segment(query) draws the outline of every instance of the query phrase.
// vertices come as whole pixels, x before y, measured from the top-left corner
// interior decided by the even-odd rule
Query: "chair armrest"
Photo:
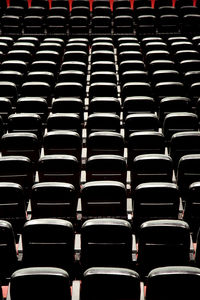
[[[80,298],[80,288],[81,282],[77,280],[74,280],[72,284],[72,298],[70,299],[75,300],[79,300]]]
[[[134,235],[132,235],[132,261],[135,262],[137,261],[137,251],[136,236]]]
[[[74,245],[75,255],[75,261],[80,261],[81,245],[81,236],[80,234],[76,234],[75,237]]]
[[[144,283],[142,282],[140,282],[140,300],[144,300]]]
[[[18,250],[18,261],[21,262],[22,261],[23,251],[22,240],[22,236],[21,233],[19,237]]]
[[[27,209],[27,214],[31,214],[32,211],[31,206],[31,201],[29,199]]]
[[[180,198],[179,211],[178,215],[178,219],[183,219],[183,215],[184,211],[183,205],[182,198]]]
[[[190,258],[189,256],[190,262],[194,262],[195,258],[195,251],[193,242],[191,233],[190,236],[190,250],[189,254]]]
[[[9,282],[8,289],[6,300],[11,300],[10,295],[10,284]]]
[[[127,218],[128,220],[132,220],[133,216],[133,210],[132,199],[131,198],[127,198]]]
[[[77,220],[80,221],[82,220],[82,207],[81,200],[79,197],[78,199],[76,212],[77,218]]]
[[[82,199],[78,198],[77,207],[77,213],[81,213],[82,211],[82,207],[81,200]]]

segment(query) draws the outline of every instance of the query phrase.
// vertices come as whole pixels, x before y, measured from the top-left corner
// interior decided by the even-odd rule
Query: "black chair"
[[[82,62],[86,64],[88,63],[88,59],[87,50],[83,51],[79,50],[68,50],[64,53],[64,57],[63,59],[64,63],[66,61],[78,61]]]
[[[16,132],[14,133],[8,133],[3,135],[1,139],[1,148],[2,156],[9,156],[18,155],[25,156],[29,158],[34,165],[38,162],[40,156],[41,148],[40,150],[40,145],[37,137],[35,134],[26,132]]]
[[[47,119],[47,130],[50,131],[65,130],[69,130],[75,132],[77,132],[81,137],[82,135],[82,131],[81,120],[79,115],[74,113],[57,113],[53,114],[50,114],[48,118]]]
[[[155,102],[153,98],[152,97],[144,96],[131,96],[133,97],[128,97],[124,99],[123,106],[123,119],[125,120],[127,116],[131,114],[146,113],[152,113],[152,115],[155,111]]]
[[[163,122],[167,114],[177,112],[191,112],[192,110],[191,100],[190,99],[186,97],[177,96],[175,97],[167,97],[163,98],[160,102],[159,113],[159,119],[161,124],[163,124]]]
[[[196,14],[187,14],[183,16],[182,31],[184,33],[188,33],[192,31],[193,33],[197,33],[198,35],[199,31],[199,23],[200,15],[198,11]]]
[[[57,98],[52,101],[52,112],[53,114],[60,113],[71,113],[76,114],[80,117],[81,123],[83,123],[84,115],[84,104],[82,100],[78,98],[72,97],[60,97],[62,98]]]
[[[1,197],[0,202],[1,208],[0,215],[0,219],[8,222],[12,224],[12,229],[14,232],[17,243],[18,241],[19,235],[22,231],[23,226],[26,221],[27,217],[26,216],[26,199],[25,194],[23,188],[19,184],[11,182],[0,182],[0,187]]]
[[[167,114],[163,122],[163,133],[165,137],[166,141],[168,141],[171,139],[172,135],[179,132],[190,131],[197,131],[198,129],[198,118],[196,114],[188,112],[178,112],[176,113],[171,113]]]
[[[21,74],[21,73],[17,71],[12,71],[9,70],[5,71],[0,71],[0,81],[8,81],[16,85],[17,89],[18,91],[19,89],[19,88],[22,82],[23,78],[23,74]]]
[[[96,50],[98,51],[93,51],[91,55],[91,63],[95,62],[96,61],[109,61],[113,62],[115,61],[114,57],[114,53],[113,51],[105,50],[106,51]]]
[[[111,113],[94,113],[88,116],[87,125],[87,135],[88,135],[94,132],[99,132],[103,131],[112,132],[120,132],[120,119],[118,115]]]
[[[97,34],[110,34],[111,32],[111,17],[109,16],[101,16],[96,15],[98,16],[93,16],[91,22],[92,22],[91,27],[92,25],[92,33]],[[102,8],[105,13],[105,9],[107,9],[107,7],[102,7]],[[110,12],[110,9],[107,10]],[[103,18],[103,23],[102,21]]]
[[[16,71],[21,73],[24,74],[27,72],[27,64],[25,62],[18,60],[6,60],[2,62],[1,66],[1,70],[4,71]]]
[[[95,83],[91,83],[89,90],[89,98],[91,99],[97,97],[113,97],[117,98],[118,94],[117,93],[117,87],[116,83],[108,82],[93,82]]]
[[[71,42],[67,41],[69,42],[67,43],[65,48],[65,52],[70,51],[80,51],[88,53],[88,44],[85,40],[85,43],[84,41],[80,41],[80,42],[75,39],[75,40]]]
[[[47,267],[35,267],[33,268],[26,268],[18,270],[12,274],[11,280],[8,293],[10,299],[15,300],[21,299],[25,300],[28,292],[30,294],[29,296],[32,300],[36,298],[41,299],[46,296],[50,299],[54,299],[58,295],[60,299],[64,299],[71,300],[70,289],[70,283],[69,276],[67,272],[59,268]]]
[[[160,15],[158,25],[159,23],[158,31],[164,33],[178,33],[179,31],[179,16],[176,14],[162,14],[164,15]]]
[[[88,111],[89,114],[100,113],[113,113],[118,115],[119,117],[120,115],[121,106],[119,100],[113,97],[96,97],[92,99],[89,104]]]
[[[75,157],[71,155],[59,155],[54,154],[50,155],[46,155],[40,158],[38,165],[39,181],[44,182],[52,181],[61,182],[65,182],[73,184],[77,190],[79,190],[80,174],[80,165],[76,157]]]
[[[152,14],[148,15],[139,15],[137,18],[136,32],[139,34],[155,34],[156,30],[156,16]]]
[[[10,223],[4,220],[0,220],[0,231],[1,235],[0,242],[1,247],[0,248],[0,252],[1,272],[0,277],[1,281],[1,285],[3,284],[7,285],[11,275],[17,268],[18,266],[18,261],[16,247],[16,243],[14,234],[12,226]],[[3,299],[2,295],[2,291],[0,288],[0,295],[1,299]]]
[[[165,143],[163,134],[155,131],[142,131],[140,132],[135,132],[129,135],[127,143],[128,153],[128,166],[131,167],[131,164],[136,156],[144,154],[154,154],[158,153],[163,154],[165,153]]]
[[[12,182],[20,184],[24,189],[25,193],[29,191],[31,186],[33,185],[34,181],[35,174],[30,160],[29,158],[22,156],[5,156],[0,158],[0,181],[3,182]]]
[[[74,253],[74,232],[73,227],[71,222],[65,220],[59,219],[45,219],[36,219],[28,221],[24,226],[22,234],[23,260],[23,265],[26,267],[58,267],[67,270],[71,277],[73,273]]]
[[[137,233],[140,226],[143,222],[151,220],[166,219],[178,219],[179,213],[180,198],[178,188],[174,183],[162,182],[149,182],[143,183],[138,185],[132,193],[133,207],[134,214],[133,221],[133,228]]]
[[[192,183],[200,180],[200,174],[199,170],[200,156],[199,154],[189,154],[181,157],[178,164],[177,173],[177,183],[179,187],[181,194],[181,195],[184,200],[187,198],[188,192],[189,187]]]
[[[91,75],[90,79],[90,83],[101,82],[111,82],[116,84],[117,82],[117,78],[115,72],[111,72],[107,71],[107,72],[100,71],[98,72],[93,72]]]
[[[123,102],[125,98],[135,96],[144,96],[151,97],[152,95],[151,87],[149,83],[145,82],[128,82],[123,85],[121,95]]]
[[[179,220],[173,220],[161,219],[159,220],[147,221],[142,224],[139,231],[138,238],[138,256],[137,261],[139,274],[142,276],[148,275],[149,271],[153,269],[158,267],[171,266],[185,266],[189,265],[190,259],[190,232],[188,224],[186,222]]]
[[[58,82],[77,82],[83,85],[84,88],[86,84],[86,77],[84,72],[82,71],[70,70],[72,71],[61,71],[58,76]]]
[[[143,61],[139,60],[126,60],[122,62],[119,65],[119,71],[120,79],[121,77],[124,72],[136,70],[137,71],[145,71],[145,66]]]
[[[124,129],[125,127],[125,138],[127,141],[129,137],[132,133],[140,131],[158,131],[159,126],[159,122],[158,118],[155,114],[149,113],[136,113],[134,114],[130,114],[126,117],[125,122]]]
[[[94,296],[99,300],[105,297],[105,300],[112,299],[120,300],[124,299],[125,300],[129,299],[134,300],[140,300],[140,280],[139,275],[135,271],[128,269],[120,268],[116,268],[96,267],[88,269],[88,270],[84,272],[80,295],[80,299],[84,300],[89,299],[87,300],[92,300]]]
[[[47,60],[55,62],[58,64],[60,61],[60,55],[58,51],[56,50],[40,50],[40,47],[39,49],[35,54],[35,58],[34,56],[35,61],[42,60],[46,59]]]
[[[24,50],[28,51],[32,54],[36,53],[35,52],[36,47],[34,43],[31,42],[31,40],[29,41],[16,41],[13,45],[12,49],[15,50]],[[0,48],[1,49],[2,49],[2,45]]]
[[[114,219],[102,218],[104,219],[94,219],[85,221],[81,228],[81,265],[83,270],[96,266],[97,267],[120,267],[127,268],[131,269],[132,265],[132,232],[130,223],[126,220]]]
[[[21,89],[21,96],[24,97],[40,97],[45,98],[49,106],[50,106],[51,102],[51,87],[47,82],[33,81],[29,81],[24,83],[23,82]]]
[[[40,142],[41,140],[42,135],[43,136],[42,121],[39,115],[38,114],[30,113],[17,113],[15,114],[11,114],[8,118],[8,132],[16,133],[19,132],[27,132],[35,134],[38,138]]]
[[[194,297],[200,293],[198,288],[199,284],[199,279],[200,269],[194,267],[188,266],[170,266],[168,267],[156,268],[150,272],[147,278],[147,283],[146,296],[147,300],[155,299],[156,300],[160,299],[161,294],[163,299],[163,300],[170,299],[174,300],[178,297],[184,300],[188,299],[188,297]]]
[[[72,184],[60,182],[42,182],[35,184],[32,188],[31,197],[32,219],[45,218],[55,218],[64,219],[69,221],[75,224],[76,218],[77,196],[74,186]]]
[[[124,51],[140,51],[141,49],[141,47],[137,40],[133,40],[129,39],[125,40],[120,40],[120,39],[119,37],[118,42],[119,44],[117,49],[118,53],[120,53]]]
[[[81,160],[82,142],[80,135],[76,132],[68,130],[54,130],[56,131],[51,131],[46,133],[44,136],[43,140],[44,152],[45,155],[54,154],[66,154],[75,156],[78,160],[80,164]]]
[[[16,103],[16,113],[31,113],[39,115],[43,124],[45,124],[47,119],[48,113],[48,104],[45,98],[39,97],[19,97]]]
[[[123,156],[124,154],[124,141],[123,136],[119,133],[115,132],[111,132],[102,131],[98,132],[95,132],[90,134],[87,139],[87,157],[89,157],[93,155],[104,154],[114,154]]]
[[[159,69],[153,72],[151,77],[151,81],[154,87],[155,87],[156,84],[163,82],[170,82],[168,81],[175,82],[179,82],[181,81],[181,77],[180,72],[177,71],[172,69],[173,70],[161,70]]]
[[[142,154],[144,155],[139,155],[135,157],[132,164],[131,165],[131,180],[132,192],[138,184],[148,182],[172,182],[172,178],[173,164],[171,157],[168,156],[164,154]]]
[[[178,163],[182,156],[190,154],[199,154],[200,148],[200,143],[199,145],[200,139],[200,133],[197,131],[189,131],[187,132],[180,132],[173,135],[170,142],[169,147],[169,155],[172,157],[175,170],[177,169]]]
[[[3,97],[0,97],[0,115],[2,119],[3,123],[3,124],[7,124],[8,120],[8,116],[12,113],[12,105],[11,101],[7,98]]]
[[[46,20],[47,28],[47,33],[52,34],[65,34],[67,30],[66,18],[64,16],[50,15],[52,16],[48,16]]]
[[[21,34],[22,32],[22,18],[20,16],[8,15],[3,15],[1,18],[1,23],[2,33],[6,35],[11,33],[14,34]]]
[[[138,70],[139,71],[127,71],[121,74],[120,80],[122,85],[126,84],[124,83],[133,82],[148,82],[148,76],[146,71],[142,71]]]
[[[13,107],[14,106],[15,106],[16,101],[18,94],[16,85],[12,82],[6,81],[0,81],[0,87],[1,93],[1,97],[5,97],[9,99],[11,102]]]
[[[66,71],[75,70],[84,72],[85,75],[87,71],[87,64],[83,62],[77,61],[66,61],[61,64],[61,71]]]
[[[151,50],[146,53],[146,59],[147,63],[150,63],[155,60],[165,60],[165,59],[169,60],[170,58],[170,54],[168,50]]]
[[[190,227],[190,231],[191,231],[194,242],[197,241],[197,236],[199,229],[200,225],[199,210],[199,191],[200,193],[199,185],[199,181],[195,181],[197,182],[193,182],[189,187],[188,191],[187,196],[185,199],[184,219],[189,225]]]
[[[88,34],[89,30],[89,20],[88,16],[80,15],[76,15],[72,16],[72,14],[69,19],[69,29],[70,33],[75,34]],[[89,13],[88,9],[87,12],[88,13]]]
[[[102,60],[100,61],[96,61],[91,64],[91,72],[102,71],[107,71],[116,72],[116,68],[115,63],[111,61],[105,61],[107,60],[102,61]]]
[[[89,157],[86,163],[86,181],[107,180],[113,180],[122,182],[126,185],[127,168],[125,158],[121,156],[115,155],[110,155],[106,154],[104,155],[96,155]]]
[[[119,15],[114,17],[114,31],[116,34],[131,33],[129,34],[133,33],[133,18],[130,14],[129,16],[126,12],[126,15]]]
[[[57,72],[57,64],[55,62],[46,60],[41,60],[43,61],[35,61],[31,64],[30,69],[31,72],[36,71],[45,71],[50,72],[54,74]]]
[[[126,189],[123,183],[115,181],[91,181],[84,184],[81,188],[81,193],[80,191],[81,199],[81,203],[82,211],[81,209],[82,217],[82,221],[89,219],[104,217],[105,218],[111,217],[114,218],[116,217],[122,219],[128,219],[127,206],[127,200]]]
[[[55,78],[53,73],[52,72],[42,71],[31,71],[33,72],[29,72],[27,75],[26,81],[32,82],[30,81],[37,81],[35,82],[40,81],[45,82],[50,85],[51,89],[52,90],[55,84]]]
[[[83,100],[83,99],[85,95],[85,90],[83,86],[80,82],[71,82],[67,81],[69,82],[59,82],[55,85],[54,92],[56,98],[66,97],[73,97],[78,98]]]

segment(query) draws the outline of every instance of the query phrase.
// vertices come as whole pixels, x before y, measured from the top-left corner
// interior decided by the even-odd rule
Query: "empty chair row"
[[[131,269],[136,269],[143,279],[154,267],[171,266],[186,266],[191,263],[192,256],[194,251],[191,247],[191,240],[188,223],[178,220],[160,220],[144,222],[141,226],[138,236],[138,256],[136,260],[136,242],[129,222],[124,220],[108,219],[94,219],[86,221],[82,226],[81,231],[81,235],[75,235],[72,224],[68,221],[56,219],[39,219],[31,220],[25,223],[22,233],[22,245],[19,245],[19,254],[21,254],[21,264],[17,257],[14,238],[11,225],[5,221],[1,221],[1,230],[4,234],[1,241],[3,251],[1,257],[3,265],[5,269],[5,274],[9,277],[17,267],[16,263],[24,267],[60,267],[68,271],[71,278],[80,278],[85,270],[89,267],[123,267]],[[74,274],[75,270],[75,261],[79,270],[80,274]],[[81,247],[75,244],[74,249],[74,241],[75,237],[77,242],[81,243]],[[200,253],[198,252],[198,243],[196,254]],[[75,260],[74,257],[75,252],[77,254]],[[162,253],[162,255],[158,256],[158,253]],[[162,248],[159,244],[162,243]]]
[[[132,300],[143,299],[144,295],[144,288],[143,284],[141,285],[139,274],[129,269],[115,268],[101,268],[97,267],[88,269],[84,274],[82,284],[78,281],[74,281],[72,284],[72,298],[75,294],[77,299],[92,299],[95,294],[98,300],[102,295],[106,299],[115,299],[119,300],[124,299],[130,299]],[[59,288],[59,295],[60,299],[71,299],[70,288],[70,283],[68,273],[58,268],[51,268],[43,267],[41,268],[26,268],[16,271],[11,278],[11,283],[9,288],[8,297],[13,300],[24,299],[27,291],[33,289],[34,292],[31,295],[31,299],[35,298],[42,299],[43,295],[47,296],[51,299],[53,299]],[[166,297],[170,297],[172,299],[176,299],[177,295],[181,295],[181,299],[187,299],[188,295],[193,296],[198,295],[199,269],[194,267],[164,267],[157,269],[155,269],[148,275],[147,288],[145,295],[147,295],[147,299],[158,299],[161,293],[165,292]],[[42,290],[39,294],[37,289],[34,289],[35,286],[44,288]],[[169,286],[173,286],[173,290],[168,288]],[[51,289],[48,288],[52,285]]]

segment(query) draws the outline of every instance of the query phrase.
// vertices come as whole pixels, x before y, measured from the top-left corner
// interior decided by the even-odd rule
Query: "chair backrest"
[[[115,216],[122,217],[126,217],[126,189],[123,183],[115,181],[94,181],[92,182],[88,182],[83,185],[81,189],[82,213],[84,217],[98,217],[102,216],[106,217],[110,216],[115,217]]]
[[[189,265],[190,241],[190,230],[188,225],[186,222],[179,220],[173,220],[159,219],[161,220],[156,220],[144,222],[140,227],[138,239],[138,264],[140,269],[142,273],[147,275],[150,270],[157,267],[177,265]]]
[[[71,273],[74,260],[74,232],[73,227],[71,222],[65,220],[48,218],[50,219],[43,219],[39,219],[31,220],[25,223],[22,234],[23,256],[23,260],[24,266],[29,267],[37,267],[41,266],[52,267],[60,267],[67,270]]]
[[[123,137],[120,133],[114,132],[100,131],[102,132],[95,132],[90,134],[87,139],[87,156],[89,157],[93,155],[104,154],[114,154],[123,156],[124,152],[124,141]]]
[[[172,182],[173,163],[171,157],[167,155],[163,154],[142,154],[144,155],[139,155],[135,157],[131,166],[131,179],[132,189],[134,189],[138,184],[146,182],[153,182],[157,181],[168,182]]]
[[[200,148],[200,133],[197,131],[189,131],[187,132],[183,132],[175,133],[172,137],[169,146],[169,153],[173,160],[173,162],[175,169],[177,169],[178,163],[182,156],[189,154],[199,154]]]
[[[199,210],[199,202],[200,186],[200,182],[198,181],[194,182],[189,186],[188,194],[187,194],[184,212],[184,220],[189,224],[191,233],[192,233],[193,239],[195,241],[200,225]]]
[[[0,214],[0,218],[1,220],[5,220],[11,223],[14,231],[16,235],[21,232],[24,224],[26,220],[26,200],[23,188],[18,184],[17,183],[7,182],[0,182],[0,191],[1,195],[0,200],[0,208],[1,206]]]
[[[20,184],[23,188],[28,189],[31,187],[34,181],[34,176],[35,176],[33,168],[30,159],[24,156],[5,156],[0,158],[0,181],[3,182],[14,182]]]
[[[158,182],[154,182],[150,183],[144,183],[137,186],[133,192],[134,214],[134,222],[137,229],[143,222],[150,220],[167,218],[165,219],[178,219],[179,208],[180,202],[178,187],[174,183]]]
[[[54,300],[58,295],[59,299],[71,300],[70,291],[70,285],[69,276],[67,272],[63,270],[58,268],[46,267],[41,267],[39,268],[36,267],[32,268],[26,268],[18,270],[12,274],[11,282],[9,289],[10,298],[13,300],[26,299],[28,294],[30,299],[44,299],[45,296],[52,300]]]
[[[91,268],[85,271],[83,278],[81,289],[81,300],[87,300],[85,299],[92,300],[94,297],[98,300],[104,299],[108,300],[108,299],[112,300],[116,299],[117,300],[123,300],[121,299],[128,300],[140,300],[140,279],[138,273],[134,271],[129,269],[117,268],[103,268],[97,267],[95,268]]]
[[[132,260],[132,232],[130,223],[128,221],[117,219],[103,219],[96,219],[88,220],[82,225],[81,232],[81,262],[83,269],[87,269],[89,267],[99,266],[116,267],[125,267],[130,268]]]
[[[126,176],[127,170],[125,158],[121,156],[117,155],[106,155],[101,154],[103,155],[94,155],[88,158],[88,159],[86,163],[86,179],[87,181],[100,180],[113,180],[120,181],[124,183],[126,183]]]
[[[16,244],[13,230],[12,226],[9,222],[2,220],[0,222],[0,259],[1,269],[0,278],[2,282],[6,279],[9,278],[12,273],[17,267],[17,259]],[[0,288],[0,298],[2,297],[1,290]]]
[[[60,182],[41,182],[36,184],[32,186],[31,200],[32,214],[32,218],[59,218],[71,220],[74,220],[76,215],[77,197],[75,189],[73,185],[68,183]]]
[[[16,132],[18,133],[8,133],[3,135],[1,139],[1,144],[2,156],[16,155],[20,155],[28,157],[33,163],[37,163],[38,160],[40,156],[40,151],[39,142],[37,137],[35,134],[26,132],[24,133]]]
[[[177,183],[179,187],[183,199],[187,198],[187,195],[190,184],[192,184],[192,183],[200,180],[200,174],[199,170],[200,162],[200,155],[198,154],[189,154],[181,157],[181,159],[179,161],[177,171]]]
[[[76,132],[68,130],[54,130],[56,131],[51,131],[46,133],[43,138],[44,152],[45,155],[52,154],[67,154],[75,156],[78,160],[80,162],[81,157],[81,153],[82,147],[81,149],[82,144],[80,135]]]
[[[199,297],[200,269],[194,267],[186,266],[170,266],[168,267],[156,268],[149,273],[147,280],[146,299],[149,300],[157,300],[161,298],[164,300],[170,299],[174,300],[178,298],[185,300],[189,298]]]
[[[46,155],[41,158],[38,163],[38,169],[40,181],[56,181],[65,182],[73,184],[75,188],[79,188],[80,174],[80,166],[78,162],[77,158],[71,155],[59,155],[53,154],[51,155]]]

